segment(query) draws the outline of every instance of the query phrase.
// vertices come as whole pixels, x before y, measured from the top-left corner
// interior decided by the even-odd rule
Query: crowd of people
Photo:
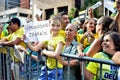
[[[80,60],[70,58],[70,59],[69,63],[68,60],[69,58],[59,56],[61,55],[59,54],[68,54],[80,56],[87,56],[95,58],[103,59],[108,60],[113,60],[116,64],[120,64],[120,42],[119,44],[120,38],[120,0],[115,0],[115,1],[117,12],[114,18],[109,16],[102,16],[98,19],[94,17],[93,12],[94,12],[92,8],[89,8],[88,12],[89,18],[87,19],[80,19],[79,21],[75,22],[70,22],[69,19],[68,14],[65,12],[61,12],[56,15],[52,15],[49,20],[49,24],[50,30],[51,39],[47,41],[37,42],[31,42],[25,43],[24,40],[26,38],[24,34],[24,27],[21,27],[21,21],[17,18],[13,18],[4,25],[4,27],[0,26],[0,45],[5,46],[13,46],[17,45],[19,47],[17,47],[20,51],[24,51],[28,56],[32,58],[33,62],[32,63],[33,67],[35,67],[35,63],[40,60],[39,59],[37,55],[43,56],[47,59],[44,65],[42,65],[41,70],[39,77],[36,78],[32,77],[31,80],[55,80],[57,75],[58,80],[68,80],[66,79],[73,80],[80,80],[82,79],[81,72],[81,66],[82,64]],[[93,62],[86,62],[86,64],[84,76],[85,80],[99,80],[100,78],[100,64]],[[118,66],[108,65],[104,64],[102,70],[102,79],[107,80],[120,80],[120,70]],[[14,56],[14,51],[12,47],[10,50],[10,54],[12,58],[11,69],[13,72],[14,80],[18,80],[20,73],[20,67],[18,63],[19,60]],[[32,21],[31,17],[29,15],[26,21],[28,23]],[[67,74],[68,66],[70,66],[70,75],[68,78]],[[36,14],[37,21],[41,21],[40,17]],[[0,51],[2,52],[0,53],[4,53],[2,47],[1,47]]]

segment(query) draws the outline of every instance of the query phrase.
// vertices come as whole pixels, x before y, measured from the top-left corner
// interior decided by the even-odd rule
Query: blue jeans
[[[44,65],[41,69],[41,73],[39,78],[37,79],[40,80],[55,80],[56,73],[56,69],[47,69],[46,65],[45,67]],[[62,80],[63,76],[63,68],[59,68],[57,69],[58,71],[58,76],[57,74],[58,79],[56,80]]]

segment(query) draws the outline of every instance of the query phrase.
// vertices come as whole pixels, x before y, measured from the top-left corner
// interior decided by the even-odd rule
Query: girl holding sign
[[[59,34],[59,32],[62,28],[61,19],[59,16],[55,16],[55,15],[51,17],[50,20],[51,37],[51,39],[49,41],[46,41],[38,43],[36,46],[33,46],[29,43],[27,44],[30,49],[34,51],[38,51],[38,50],[42,49],[43,46],[46,45],[46,42],[47,42],[47,49],[43,49],[42,52],[42,54],[47,56],[46,66],[43,66],[41,72],[41,74],[38,80],[46,80],[44,79],[51,80],[55,80],[55,79],[57,75],[58,80],[62,80],[63,66],[62,64],[57,61],[57,59],[61,56],[59,56],[62,52],[63,46],[65,42],[64,39],[65,41],[64,37]],[[57,74],[56,76],[56,72],[57,70]],[[47,70],[46,72],[44,71]],[[47,72],[47,77],[46,75]]]

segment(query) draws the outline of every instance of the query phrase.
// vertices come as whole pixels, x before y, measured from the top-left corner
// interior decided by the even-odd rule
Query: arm
[[[120,64],[120,51],[116,52],[113,56],[112,59],[116,64]]]
[[[116,4],[117,13],[115,17],[114,16],[114,20],[116,20],[119,26],[119,33],[120,31],[120,5],[116,0],[115,4]]]
[[[99,38],[97,39],[95,39],[86,53],[86,55],[91,57],[101,49],[101,45],[100,45],[101,43],[101,39]]]
[[[50,57],[56,58],[62,53],[62,49],[63,43],[61,42],[60,41],[57,45],[56,50],[55,51],[51,51],[44,49],[42,52],[42,54],[46,55]]]
[[[88,14],[89,18],[94,18],[93,9],[91,8],[88,9]]]
[[[21,46],[22,45],[17,45],[18,50],[23,51],[28,55],[30,55],[32,59],[36,60],[37,61],[38,61],[38,57],[34,55],[28,53],[28,50]]]
[[[80,64],[81,68],[80,66],[81,71],[80,69],[81,72],[82,70],[83,69],[84,69],[84,75],[83,73],[84,77],[84,80],[93,80],[94,74],[92,73],[88,70],[87,71],[86,63],[85,61],[83,65],[81,61]],[[84,68],[82,68],[82,64],[84,67]]]
[[[61,57],[59,57],[58,61],[65,66],[69,65],[68,64],[68,61],[66,61]],[[70,60],[70,66],[75,66],[78,62],[78,60],[74,59],[72,60]]]
[[[119,34],[120,32],[120,12],[119,10],[114,18],[115,21],[117,21],[119,28]]]
[[[45,42],[39,42],[38,44],[33,46],[31,43],[27,43],[27,46],[33,51],[37,51],[41,49],[43,47],[44,43]]]
[[[1,42],[0,43],[1,45],[12,46],[19,44],[21,42],[21,38],[15,38],[17,39],[13,41]]]
[[[84,56],[83,52],[82,52],[84,49],[83,44],[79,43],[77,47],[79,57],[80,56]]]
[[[85,80],[92,80],[94,76],[94,74],[89,71],[85,69],[84,72]]]

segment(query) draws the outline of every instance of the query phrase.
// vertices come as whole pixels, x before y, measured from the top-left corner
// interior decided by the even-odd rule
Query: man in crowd
[[[24,32],[24,31],[23,27],[20,27],[21,23],[19,19],[17,18],[13,18],[8,22],[9,26],[9,27],[12,32],[10,35],[3,40],[0,41],[0,45],[6,46],[10,46],[8,47],[16,45],[20,45],[24,47],[25,47],[25,45],[23,41],[22,40]],[[20,80],[18,79],[19,77],[19,72],[20,74],[19,69],[18,60],[16,57],[15,59],[14,52],[13,48],[10,48],[10,54],[12,58],[13,62],[11,66],[12,71],[13,69],[14,79],[16,80]]]

